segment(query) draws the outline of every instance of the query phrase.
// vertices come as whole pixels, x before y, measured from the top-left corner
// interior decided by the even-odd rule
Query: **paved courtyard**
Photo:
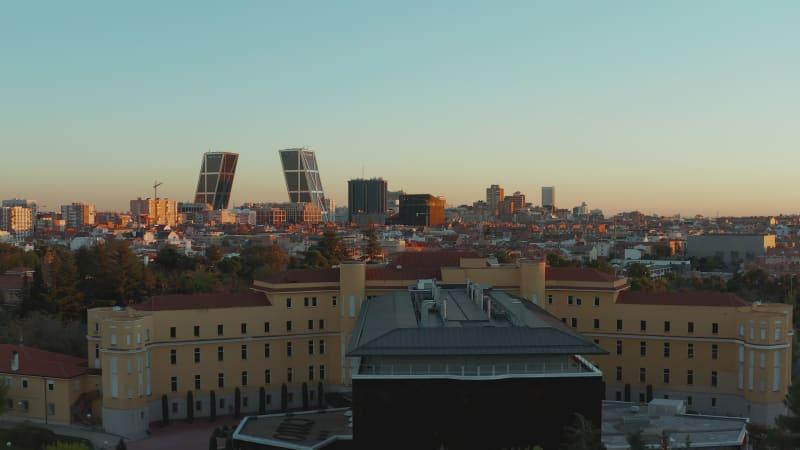
[[[207,449],[209,445],[209,437],[215,428],[221,428],[226,425],[231,429],[235,428],[240,420],[228,416],[219,418],[214,422],[209,422],[207,418],[196,419],[191,425],[184,422],[173,422],[165,428],[155,424],[151,426],[151,435],[147,438],[127,443],[127,449],[132,450],[158,450]]]

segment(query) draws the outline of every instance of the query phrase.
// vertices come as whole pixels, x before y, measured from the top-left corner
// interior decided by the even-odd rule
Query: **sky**
[[[570,208],[583,202],[609,213],[636,210],[653,214],[756,215],[798,213],[800,146],[800,1],[533,1],[190,1],[161,2],[39,1],[0,3],[0,198],[31,198],[51,211],[76,200],[96,204],[99,210],[127,211],[130,198],[153,196],[153,181],[163,182],[158,196],[191,202],[204,151],[232,151],[241,154],[231,201],[288,201],[277,150],[305,146],[316,152],[325,192],[341,206],[347,203],[347,179],[382,176],[393,190],[444,196],[452,206],[485,199],[485,188],[499,183],[508,194],[521,190],[535,206],[540,203],[541,186],[556,186],[556,205]]]

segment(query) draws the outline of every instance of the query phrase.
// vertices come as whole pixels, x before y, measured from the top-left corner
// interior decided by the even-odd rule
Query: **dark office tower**
[[[209,152],[204,154],[195,199],[195,203],[206,203],[212,205],[213,210],[227,209],[233,184],[236,167],[239,155],[237,153],[223,152]]]
[[[437,226],[445,223],[445,216],[444,212],[445,206],[445,200],[440,197],[435,197],[429,194],[408,194],[406,195],[401,195],[399,201],[399,218],[401,224],[416,226]]]
[[[290,203],[311,203],[317,206],[325,217],[327,215],[328,209],[323,190],[319,172],[314,152],[306,148],[284,149],[279,151],[286,182]]]
[[[387,182],[380,178],[375,178],[371,179],[354,179],[348,181],[348,203],[349,221],[365,225],[369,224],[384,225],[386,216],[387,206]]]

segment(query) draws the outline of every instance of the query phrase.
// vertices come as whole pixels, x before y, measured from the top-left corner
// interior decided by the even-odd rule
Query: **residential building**
[[[306,148],[294,148],[279,151],[290,203],[310,203],[316,206],[323,215],[327,214],[327,204],[322,185],[319,170],[314,152]]]
[[[499,209],[501,202],[505,200],[504,189],[498,185],[492,185],[486,189],[486,202],[489,213],[491,217],[497,217],[500,213]]]
[[[68,228],[79,229],[86,227],[93,227],[96,223],[96,209],[94,205],[76,202],[69,205],[62,205],[61,210],[62,218],[66,221],[66,225]]]
[[[0,231],[8,231],[14,238],[18,240],[32,234],[34,222],[34,209],[22,206],[4,206],[0,208]]]
[[[547,209],[554,210],[556,209],[555,196],[555,186],[543,186],[541,189],[541,206]]]
[[[177,201],[166,199],[155,199],[149,198],[143,199],[130,200],[130,211],[137,219],[138,223],[149,226],[154,225],[163,225],[174,226],[178,224],[178,214]]]
[[[405,194],[400,196],[399,203],[399,220],[401,224],[416,226],[438,226],[445,223],[445,217],[444,213],[445,205],[445,200],[441,197],[435,197],[429,194]]]
[[[377,225],[384,225],[388,208],[387,201],[388,183],[384,180],[380,178],[374,178],[370,179],[352,179],[348,181],[348,221],[357,223],[363,227],[370,224]]]
[[[752,261],[756,258],[765,256],[768,249],[776,248],[776,236],[772,234],[703,234],[688,236],[686,243],[687,257],[719,257],[726,263],[736,263],[744,261]]]
[[[206,152],[203,156],[199,178],[194,203],[209,203],[214,210],[227,209],[228,207],[238,160],[238,153],[225,152]]]

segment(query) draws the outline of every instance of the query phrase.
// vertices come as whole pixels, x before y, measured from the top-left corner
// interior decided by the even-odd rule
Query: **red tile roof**
[[[6,289],[17,290],[22,289],[24,281],[24,277],[19,275],[0,275],[0,289]]]
[[[408,267],[404,265],[400,270],[395,267],[386,267],[367,269],[366,274],[366,280],[371,281],[388,281],[407,280],[430,279],[441,279],[441,272],[439,268],[433,267]]]
[[[73,378],[88,372],[87,359],[47,351],[22,345],[0,344],[0,373],[56,378]],[[19,355],[19,367],[17,371],[11,371],[11,365],[12,355],[15,350]]]
[[[171,295],[155,296],[133,306],[135,309],[143,311],[157,311],[180,310],[226,308],[241,307],[270,306],[271,304],[264,294],[248,292],[249,293],[224,293]]]
[[[396,253],[391,256],[391,265],[394,266],[400,265],[404,267],[427,268],[456,267],[460,265],[461,258],[481,258],[481,255],[472,251],[463,251],[445,250],[437,251],[433,250],[431,251],[409,252]]]
[[[661,305],[690,306],[733,307],[747,306],[751,304],[733,293],[706,292],[693,292],[687,291],[669,292],[625,291],[620,293],[617,303],[624,304]]]
[[[592,268],[562,267],[546,267],[546,281],[562,281],[585,282],[613,282],[618,279],[615,275]]]
[[[328,269],[288,269],[267,280],[271,283],[330,283],[339,281],[339,268],[330,268]]]

